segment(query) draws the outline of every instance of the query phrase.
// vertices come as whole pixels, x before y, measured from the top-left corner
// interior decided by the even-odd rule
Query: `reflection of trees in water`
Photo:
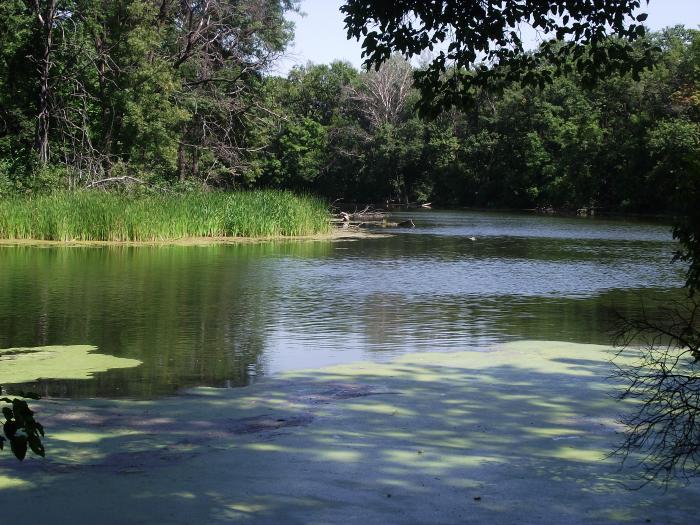
[[[577,263],[594,256],[586,250],[573,251],[555,241],[499,238],[471,243],[455,237],[410,234],[369,243],[344,243],[340,252],[330,243],[287,243],[205,247],[5,248],[0,252],[0,347],[77,344],[93,344],[106,353],[143,360],[143,367],[100,374],[91,382],[42,382],[43,391],[65,395],[152,395],[191,385],[247,384],[252,374],[265,372],[265,349],[276,345],[291,353],[314,349],[319,354],[420,351],[451,350],[514,339],[559,340],[609,345],[612,311],[633,312],[640,300],[636,291],[610,292],[579,299],[545,295],[507,295],[525,277],[513,274],[513,267],[499,262],[510,258],[529,262],[533,276],[554,260],[561,260],[558,279],[571,279],[565,289],[587,289],[577,272]],[[623,246],[611,266],[628,260],[629,250]],[[559,290],[556,285],[532,283],[532,287]],[[649,283],[632,271],[628,281]],[[463,266],[444,264],[454,261],[469,261]],[[654,262],[642,261],[642,266],[654,267]]]
[[[265,346],[266,328],[279,298],[274,264],[268,264],[269,256],[321,256],[322,243],[267,244],[201,247],[19,248],[3,251],[3,271],[0,280],[0,347],[35,346],[50,344],[94,344],[101,352],[143,360],[144,365],[128,371],[118,370],[99,375],[92,381],[49,381],[33,386],[40,391],[67,396],[116,395],[139,396],[172,392],[175,388],[196,385],[246,384],[251,372],[261,373],[260,356]]]
[[[406,315],[406,308],[410,308],[405,297],[392,294],[378,294],[369,295],[361,306],[361,317],[364,321],[364,326],[360,329],[370,347],[381,349],[384,348],[405,346],[406,342],[407,331],[411,330],[413,316]],[[411,322],[406,322],[407,318],[411,318]]]
[[[617,313],[631,315],[640,308],[642,297],[674,296],[675,292],[663,292],[656,290],[634,290],[630,291],[612,291],[595,297],[578,299],[562,298],[502,296],[498,297],[481,297],[447,296],[420,298],[397,294],[374,294],[367,296],[363,303],[355,306],[354,315],[359,322],[355,329],[365,336],[369,350],[402,350],[409,348],[420,350],[458,350],[467,346],[489,345],[506,340],[550,340],[609,345]]]

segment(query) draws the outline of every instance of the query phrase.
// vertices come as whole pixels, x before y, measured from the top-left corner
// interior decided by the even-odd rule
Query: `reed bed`
[[[301,196],[285,191],[262,190],[258,191],[225,193],[221,192],[133,196],[102,192],[70,192],[28,197],[14,197],[0,200],[0,238],[19,240],[148,242],[204,237],[247,237],[256,238],[311,235],[330,232],[327,207],[320,199],[309,196]]]

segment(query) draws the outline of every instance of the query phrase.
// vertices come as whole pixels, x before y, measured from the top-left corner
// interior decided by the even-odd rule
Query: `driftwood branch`
[[[125,184],[130,183],[147,184],[143,180],[130,176],[120,176],[118,177],[111,177],[95,181],[87,185],[86,188],[89,188],[116,183],[123,183]]]
[[[393,228],[397,227],[404,228],[415,228],[414,222],[410,219],[399,222],[388,222],[387,215],[383,210],[375,210],[368,206],[362,210],[351,213],[340,211],[331,222],[339,223],[344,227],[352,226],[361,227],[376,227]]]
[[[613,453],[639,469],[639,486],[655,481],[667,484],[677,479],[686,480],[700,475],[700,301],[696,298],[689,298],[681,301],[665,302],[650,309],[643,304],[640,313],[634,318],[620,318],[616,342],[619,355],[635,359],[618,364],[615,376],[623,381],[625,388],[617,397],[633,401],[632,411],[620,420],[625,428],[622,442]]]

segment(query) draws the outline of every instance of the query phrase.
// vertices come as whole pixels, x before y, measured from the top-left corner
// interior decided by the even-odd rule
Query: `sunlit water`
[[[62,396],[146,397],[176,392],[179,388],[196,385],[243,386],[258,377],[288,370],[361,360],[385,360],[405,352],[484,348],[499,342],[520,339],[559,340],[587,343],[609,343],[614,311],[628,312],[637,307],[642,296],[672,293],[683,284],[682,267],[670,263],[675,246],[667,225],[624,221],[473,212],[415,212],[400,214],[415,219],[416,230],[396,230],[391,238],[335,242],[292,242],[200,247],[0,247],[0,348],[52,345],[91,344],[102,352],[144,361],[139,368],[105,372],[88,381],[42,381],[30,386],[41,393]]]

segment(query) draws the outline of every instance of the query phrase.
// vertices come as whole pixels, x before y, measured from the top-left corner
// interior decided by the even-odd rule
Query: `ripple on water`
[[[396,230],[394,237],[335,243],[279,243],[199,247],[40,248],[0,247],[0,348],[83,344],[99,347],[101,353],[144,362],[137,368],[100,373],[88,381],[48,381],[33,385],[43,392],[69,396],[153,396],[196,385],[242,385],[270,373],[364,359],[384,360],[404,352],[457,350],[468,347],[484,347],[512,339],[559,340],[586,343],[608,343],[612,308],[628,312],[638,307],[640,294],[667,293],[683,284],[681,268],[668,263],[674,248],[668,226],[633,222],[465,212],[415,212],[415,230]]]

